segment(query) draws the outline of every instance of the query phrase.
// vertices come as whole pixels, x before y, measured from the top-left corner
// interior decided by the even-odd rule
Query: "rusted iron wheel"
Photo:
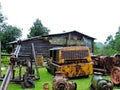
[[[120,84],[120,67],[115,67],[112,69],[111,76],[111,81],[116,85]]]

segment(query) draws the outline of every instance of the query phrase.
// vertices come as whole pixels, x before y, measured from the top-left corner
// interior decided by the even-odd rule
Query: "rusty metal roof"
[[[39,36],[34,37],[22,40],[22,41],[26,41],[34,39],[38,39],[36,38],[41,39],[43,39],[45,37],[49,37],[56,36],[63,35],[71,33],[77,33],[82,35],[93,40],[97,39],[90,36],[86,35],[75,30],[73,31],[67,32],[55,34],[51,34],[47,35]],[[13,42],[6,43],[9,44],[13,44],[17,43],[17,41],[13,41]]]

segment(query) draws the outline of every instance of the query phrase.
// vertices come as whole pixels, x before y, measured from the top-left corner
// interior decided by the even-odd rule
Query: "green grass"
[[[40,68],[39,71],[40,69],[40,80],[36,80],[35,83],[35,88],[33,89],[30,88],[26,89],[23,90],[43,90],[43,84],[45,83],[49,83],[50,87],[51,88],[52,88],[52,80],[53,76],[47,72],[48,71],[44,68]],[[12,82],[10,82],[8,86],[8,89],[6,90],[22,90],[22,88],[21,84],[17,84]],[[49,89],[51,90],[53,89]]]
[[[40,80],[36,80],[35,83],[35,88],[33,89],[27,88],[29,89],[23,89],[26,90],[43,90],[43,85],[44,83],[48,83],[50,88],[50,90],[52,90],[52,83],[53,75],[49,74],[45,68],[39,68],[40,74]],[[89,87],[91,83],[91,81],[92,75],[91,75],[87,78],[82,78],[76,79],[72,79],[69,81],[73,81],[77,83],[77,90],[90,90]],[[23,90],[21,86],[21,84],[17,84],[12,82],[10,82],[8,86],[8,90]],[[120,90],[120,87],[115,87],[114,90]],[[108,76],[103,77],[109,80],[111,78]]]

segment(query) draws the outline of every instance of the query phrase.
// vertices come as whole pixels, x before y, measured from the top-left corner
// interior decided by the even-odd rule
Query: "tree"
[[[108,44],[113,40],[113,36],[111,35],[110,34],[107,38],[105,43],[103,44]]]
[[[115,54],[116,52],[117,54],[117,51],[111,47],[107,45],[104,45],[102,53],[102,55],[105,55],[110,56]]]
[[[114,39],[112,35],[109,35],[106,40],[104,47],[104,51],[103,54],[108,55],[113,55],[117,53],[120,53],[120,26],[118,30],[116,33]]]
[[[107,38],[105,43],[104,44],[103,51],[102,49],[102,54],[105,55],[110,56],[115,54],[116,52],[117,54],[117,50],[114,49],[114,43],[115,45],[114,40],[112,35],[109,35]]]
[[[4,20],[8,19],[4,16],[3,15],[1,9],[1,2],[0,5],[0,39],[2,46],[2,50],[6,50],[8,53],[10,49],[10,47],[6,45],[8,42],[11,42],[19,39],[22,34],[22,31],[18,28],[14,26],[10,25],[6,25],[8,24],[4,22],[6,21]]]
[[[100,52],[102,55],[109,55],[110,56],[110,55],[113,55],[117,53],[120,53],[120,27],[118,28],[118,31],[116,32],[115,37],[113,38],[113,36],[112,35],[110,35],[107,37],[106,42],[104,43],[104,46],[103,49],[101,50],[102,52]],[[97,49],[96,49],[97,50]],[[97,52],[98,52],[98,51]]]
[[[36,20],[33,25],[30,29],[30,31],[28,35],[26,36],[29,38],[37,36],[48,35],[48,33],[51,31],[44,26],[43,25],[39,19],[36,19]]]
[[[10,42],[18,40],[22,35],[22,33],[21,29],[18,28],[14,26],[8,25],[6,25],[3,32],[2,31],[3,35],[3,36],[1,40],[2,46],[2,48],[6,50],[8,53],[12,51],[9,51],[12,49],[8,46],[5,45],[9,42]]]
[[[2,14],[1,8],[1,2],[0,5],[0,41],[3,36],[3,34],[4,26],[7,24],[4,22],[7,18]]]
[[[3,40],[5,40],[6,43],[17,40],[22,36],[22,32],[21,29],[20,29],[16,27],[11,25],[7,25],[5,28],[5,29],[3,33],[3,37],[4,35]]]
[[[114,49],[117,50],[118,53],[120,53],[120,26],[118,32],[117,31],[115,37],[114,42]]]
[[[96,55],[100,55],[100,48],[98,47],[96,43],[94,43],[94,54]]]

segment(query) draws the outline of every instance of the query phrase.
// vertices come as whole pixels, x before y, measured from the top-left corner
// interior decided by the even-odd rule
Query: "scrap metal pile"
[[[94,71],[98,71],[104,73],[104,74],[109,73],[111,73],[111,71],[116,64],[117,64],[118,60],[117,61],[116,56],[92,56],[93,63],[94,69]]]
[[[110,75],[111,81],[116,85],[120,85],[120,54],[117,54],[113,56],[92,56],[92,58],[94,65],[93,63],[94,67],[94,71],[97,72],[95,71],[99,72],[103,72],[101,73]]]
[[[49,72],[54,75],[55,75],[52,82],[52,90],[77,90],[77,85],[76,83],[72,81],[68,81],[68,78],[78,77],[82,76],[87,77],[91,74],[93,74],[92,77],[90,88],[92,90],[113,90],[114,85],[120,85],[120,55],[118,54],[117,54],[113,56],[92,56],[91,57],[89,48],[85,46],[72,46],[68,47],[65,47],[51,48],[49,51],[50,56],[47,62],[47,66],[46,67],[48,71]],[[10,81],[18,82],[22,83],[22,87],[25,88],[35,88],[34,80],[36,80],[40,79],[40,77],[39,72],[37,67],[36,56],[33,42],[31,45],[31,54],[29,55],[21,55],[19,54],[21,47],[21,41],[19,41],[19,42],[14,53],[6,56],[10,56],[10,61],[7,72],[4,77],[0,77],[1,81],[2,79],[3,81],[0,87],[0,90],[7,90],[7,87]],[[110,74],[111,81],[107,80],[103,78],[101,73],[99,72],[101,72],[104,74],[108,73],[109,76]],[[48,84],[45,84],[44,90],[49,90],[49,88]],[[16,68],[17,66],[19,70],[18,76],[16,76],[15,71],[16,73]],[[20,60],[23,59],[20,57],[29,57],[29,59],[24,60]],[[26,70],[24,74],[22,73],[22,69],[24,66]],[[33,66],[34,63],[34,68]],[[97,70],[97,74],[96,72]],[[94,75],[93,73],[94,71]]]
[[[0,80],[3,80],[1,87],[0,85],[0,90],[7,90],[8,85],[10,81],[15,82],[22,83],[22,87],[25,88],[34,88],[35,86],[34,81],[32,80],[36,80],[40,79],[40,77],[37,66],[36,61],[35,51],[34,48],[34,44],[32,43],[31,51],[32,51],[30,55],[19,55],[21,47],[21,41],[19,41],[14,53],[12,54],[2,55],[5,56],[10,56],[10,61],[8,67],[7,74],[6,72],[5,77],[3,74],[3,77],[0,77]],[[26,58],[24,57],[30,58],[26,60],[21,60],[21,56],[22,57]],[[25,73],[22,72],[25,72],[21,70],[23,70],[22,68],[26,69]],[[18,70],[18,72],[16,75],[16,70]],[[34,70],[33,68],[33,64],[35,68]],[[26,63],[24,66],[23,62]],[[34,73],[35,71],[36,69],[36,74]]]

